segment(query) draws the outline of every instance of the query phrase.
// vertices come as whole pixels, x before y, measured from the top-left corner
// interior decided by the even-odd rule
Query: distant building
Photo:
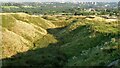
[[[91,4],[96,5],[98,3],[96,2],[78,2],[81,4]]]

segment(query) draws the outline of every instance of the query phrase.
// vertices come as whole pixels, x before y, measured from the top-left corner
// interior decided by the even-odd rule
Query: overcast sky
[[[82,2],[85,1],[84,2],[88,1],[101,2],[116,2],[120,1],[120,0],[4,0],[0,0],[0,2],[67,2],[65,1],[70,2],[76,2],[80,1]]]

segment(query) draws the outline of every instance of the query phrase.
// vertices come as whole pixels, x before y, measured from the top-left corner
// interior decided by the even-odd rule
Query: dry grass
[[[3,51],[3,55],[2,59],[3,58],[9,57],[16,54],[20,52],[23,52],[35,47],[35,45],[36,41],[41,40],[43,41],[40,44],[39,42],[39,47],[46,47],[49,43],[53,43],[56,42],[55,38],[47,33],[46,29],[51,28],[55,28],[55,25],[49,21],[46,20],[41,18],[42,17],[30,15],[23,13],[0,13],[0,16],[2,16],[2,20],[3,34],[2,32],[3,36],[3,44],[2,42],[3,46],[2,44]],[[43,40],[43,36],[47,36],[44,38],[47,40]],[[46,42],[47,41],[49,42]],[[44,42],[46,43],[43,43]]]
[[[29,49],[28,45],[32,44],[27,40],[22,37],[23,36],[18,35],[13,32],[6,29],[4,29],[6,30],[2,32],[3,36],[3,44],[2,42],[3,46],[2,44],[3,52],[3,57],[1,58],[9,57],[13,55],[18,53],[19,52],[23,52],[28,50]]]

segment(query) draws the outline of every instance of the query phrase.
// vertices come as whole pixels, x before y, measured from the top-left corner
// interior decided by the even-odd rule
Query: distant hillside
[[[119,23],[117,19],[107,19],[97,16],[47,16],[37,17],[39,16],[34,16],[22,13],[8,13],[4,14],[1,14],[3,18],[3,38],[3,56],[6,57],[11,57],[2,59],[3,61],[3,66],[40,66],[41,68],[45,68],[53,66],[53,68],[55,68],[58,66],[66,67],[67,66],[107,66],[114,61],[119,60],[120,60],[120,31],[119,26],[118,28]],[[119,67],[120,62],[116,62],[116,66]],[[5,24],[7,23],[10,18],[9,24]]]

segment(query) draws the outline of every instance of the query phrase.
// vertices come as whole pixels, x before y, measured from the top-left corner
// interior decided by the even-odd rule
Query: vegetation
[[[30,49],[33,49],[37,47],[37,45],[42,45],[38,47],[42,48],[40,47],[44,47],[48,46],[49,43],[54,43],[58,41],[54,38],[55,37],[49,34],[47,34],[46,28],[51,28],[49,27],[53,28],[52,27],[54,28],[54,25],[50,22],[45,20],[40,17],[36,17],[28,15],[29,14],[19,13],[2,13],[4,14],[0,14],[2,16],[2,20],[3,24],[2,23],[3,30],[2,35],[3,33],[3,44],[2,42],[3,46],[2,45],[3,49],[3,58],[9,57],[20,52],[22,52],[26,51]],[[38,42],[40,39],[42,43]],[[44,23],[46,22],[47,24]],[[44,27],[39,27],[42,26]],[[33,20],[34,18],[34,22]]]
[[[85,3],[87,4],[75,3],[68,3],[70,2],[63,3],[55,2],[51,3],[53,2],[47,3],[48,2],[43,3],[39,3],[35,2],[31,3],[32,2],[15,3],[14,2],[10,3],[9,2],[7,3],[2,3],[2,6],[0,6],[1,7],[3,12],[12,12],[16,13],[19,12],[23,12],[25,13],[39,15],[39,14],[42,15],[56,15],[56,14],[60,15],[58,14],[63,15],[61,14],[66,15],[110,15],[110,16],[114,15],[118,15],[117,12],[118,14],[118,9],[116,8],[117,4],[116,2],[110,3],[97,2],[96,4],[91,4]]]
[[[37,29],[34,27],[35,29],[40,31],[41,32],[38,28],[42,28],[45,30],[47,30],[47,34],[43,35],[35,32],[37,37],[34,38],[34,42],[31,43],[31,47],[29,43],[22,46],[24,47],[27,45],[28,49],[26,49],[28,50],[18,51],[16,53],[12,52],[17,50],[15,49],[9,53],[13,53],[12,55],[8,55],[2,59],[3,61],[3,67],[8,66],[37,66],[45,68],[52,67],[54,68],[60,66],[58,67],[75,66],[106,66],[112,62],[113,61],[119,59],[120,53],[119,55],[120,49],[119,45],[120,41],[119,34],[120,32],[118,28],[118,22],[116,21],[108,21],[107,19],[96,16],[94,18],[83,16],[51,16],[47,15],[40,17],[35,17],[31,15],[18,13],[14,13],[16,14],[6,14],[17,21],[19,20],[23,22],[19,22],[20,23],[25,22],[23,23],[31,24],[28,26],[31,26],[33,24],[37,26]],[[23,37],[23,38],[29,41],[29,39],[26,39],[27,38],[23,36],[13,30],[13,29],[16,25],[13,26],[9,26],[13,28],[9,31],[11,31]],[[9,44],[3,44],[4,48],[8,48],[7,51],[9,48],[7,47],[12,45],[13,44],[7,45]],[[7,20],[3,18],[3,24]],[[34,35],[33,34],[30,36],[27,37],[30,38]],[[7,29],[8,29],[8,27],[4,27],[5,25],[3,27]],[[5,42],[9,43],[11,42],[7,41]],[[43,24],[41,25],[39,27],[39,24]],[[49,26],[46,26],[45,28],[45,24]],[[52,26],[49,28],[47,27],[50,26]],[[7,15],[3,15],[3,17],[5,16]],[[37,22],[40,21],[40,23]],[[5,33],[5,32],[6,31],[2,32]],[[4,35],[3,38],[5,38]],[[20,43],[22,43],[21,40]],[[19,45],[21,46],[22,45],[18,44]],[[9,58],[6,57],[10,56],[9,57]],[[14,46],[10,47],[11,48]],[[54,24],[54,28],[53,26]]]
[[[3,66],[1,67],[16,67],[20,66],[31,67],[50,68],[50,67],[54,68],[58,67],[62,68],[66,68],[68,66],[95,66],[116,67],[120,68],[120,38],[119,19],[116,17],[120,14],[119,13],[116,2],[106,3],[96,2],[92,2],[95,4],[87,3],[73,3],[67,2],[63,3],[55,2],[49,2],[39,3],[33,2],[13,3],[15,2],[9,3],[4,3],[3,2],[1,7],[3,11],[0,15],[2,20],[2,31],[0,31],[0,34],[1,32],[3,36],[2,47],[2,57],[0,58],[3,62],[2,61]]]
[[[2,27],[8,28],[9,29],[14,26],[16,20],[12,17],[9,15],[4,16],[6,15],[0,15],[2,18],[2,22],[4,22],[2,25]],[[8,24],[8,22],[9,22],[9,23]]]
[[[13,57],[15,58],[5,59],[5,60],[3,58],[3,68],[7,66],[7,67],[11,66],[12,67],[22,66],[29,67],[37,67],[46,68],[51,67],[55,68],[59,66],[61,67],[65,66],[64,65],[67,61],[66,55],[60,51],[57,47],[49,47],[45,48],[32,50],[29,51],[23,54],[24,53],[20,53],[14,56]],[[7,60],[7,62],[5,61],[6,60]]]

